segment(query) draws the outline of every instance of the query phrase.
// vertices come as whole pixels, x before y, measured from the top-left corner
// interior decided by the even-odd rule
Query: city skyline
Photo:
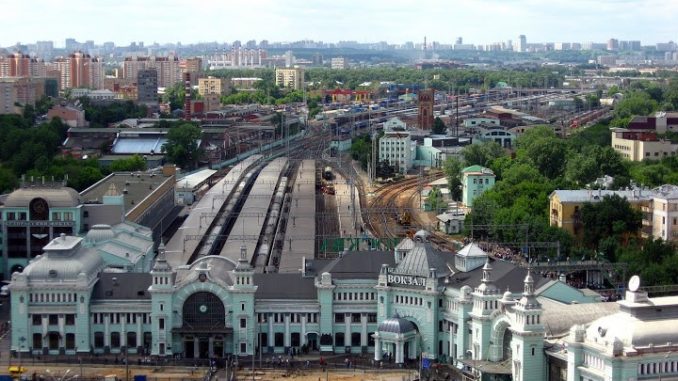
[[[603,42],[611,38],[623,40],[639,40],[646,45],[678,39],[678,31],[671,19],[678,11],[678,3],[668,3],[657,0],[601,0],[594,2],[583,0],[554,0],[545,5],[540,0],[458,0],[451,3],[434,0],[422,0],[414,7],[411,2],[375,0],[365,4],[354,1],[314,4],[301,0],[278,2],[270,0],[235,0],[227,2],[203,1],[200,7],[193,7],[176,0],[138,2],[126,0],[105,4],[75,0],[68,2],[68,6],[44,0],[27,1],[7,4],[0,18],[6,32],[0,38],[1,47],[44,40],[53,40],[57,47],[62,47],[66,38],[74,38],[79,41],[94,40],[98,45],[109,40],[123,47],[134,41],[166,43],[230,42],[236,40],[264,40],[284,42],[304,40],[376,42],[381,41],[396,44],[412,41],[421,43],[425,35],[429,42],[453,43],[457,37],[463,37],[465,43],[484,44],[517,39],[518,35],[525,34],[528,42]]]

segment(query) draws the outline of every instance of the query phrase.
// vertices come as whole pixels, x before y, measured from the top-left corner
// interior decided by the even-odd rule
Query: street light
[[[128,353],[128,349],[127,344],[124,348],[125,358],[125,376],[126,381],[129,381],[129,368]]]
[[[21,354],[24,344],[24,343],[26,340],[27,339],[23,336],[22,335],[19,339],[19,349],[18,353],[19,369],[21,372],[22,363],[21,358]]]

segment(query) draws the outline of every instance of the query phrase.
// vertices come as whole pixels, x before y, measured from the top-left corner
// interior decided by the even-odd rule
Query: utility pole
[[[456,111],[455,114],[456,115],[455,120],[455,136],[458,137],[459,137],[459,99],[458,93],[457,95],[455,90]]]
[[[284,127],[286,130],[286,145],[287,157],[289,158],[290,149],[289,145],[290,141],[289,136],[289,125],[285,120],[285,115],[283,112],[283,123]]]
[[[417,191],[419,195],[419,208],[420,210],[422,206],[422,202],[423,182],[423,167],[420,166],[419,169],[418,183],[417,187]]]
[[[254,335],[252,342],[252,363],[251,365],[252,381],[255,381],[255,347],[257,332],[258,325],[258,321],[255,321],[254,326]],[[259,348],[260,352],[261,348]]]

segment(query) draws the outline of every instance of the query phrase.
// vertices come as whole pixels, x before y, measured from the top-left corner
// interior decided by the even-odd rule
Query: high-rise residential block
[[[303,88],[304,80],[304,69],[301,67],[296,67],[292,68],[276,68],[276,85],[280,87],[289,88],[295,90],[299,90]]]
[[[158,75],[158,87],[170,87],[181,81],[181,74],[179,58],[173,55],[165,57],[126,57],[123,63],[123,78],[128,79],[136,80],[139,70],[148,69],[152,68],[156,70]]]
[[[210,95],[211,94],[222,95],[226,93],[228,89],[228,79],[224,78],[218,78],[210,76],[206,78],[200,78],[198,81],[198,93],[202,96]]]
[[[334,69],[347,69],[348,67],[348,62],[345,57],[335,57],[331,59],[331,68]]]
[[[519,49],[518,51],[522,52],[526,52],[527,50],[527,45],[526,36],[524,35],[520,35],[518,40],[519,44]]]
[[[60,85],[61,89],[74,88],[85,88],[102,89],[105,75],[103,67],[103,62],[98,58],[94,58],[87,54],[79,51],[71,54],[67,57],[63,57],[57,58],[54,62],[60,73]]]
[[[156,68],[152,68],[148,69],[142,69],[137,72],[137,99],[139,103],[150,105],[157,105],[158,101],[158,74]]]
[[[13,83],[10,81],[6,81],[0,80],[0,114],[12,114],[17,112],[15,105],[16,101],[16,94]]]

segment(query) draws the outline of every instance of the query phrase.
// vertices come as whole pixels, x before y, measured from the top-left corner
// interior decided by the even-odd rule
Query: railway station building
[[[678,299],[632,296],[633,300],[616,303],[600,303],[595,296],[506,261],[492,259],[473,242],[456,253],[438,252],[420,235],[404,240],[392,251],[347,252],[333,260],[304,260],[300,272],[258,273],[248,261],[247,249],[242,246],[238,262],[226,256],[203,256],[189,265],[171,267],[162,244],[150,273],[110,271],[104,257],[87,245],[86,239],[63,235],[46,244],[43,254],[30,262],[22,273],[14,272],[10,286],[12,309],[11,350],[22,354],[61,355],[130,353],[191,358],[217,358],[230,355],[277,354],[300,352],[367,354],[376,361],[409,362],[420,356],[451,364],[469,375],[492,375],[495,379],[544,380],[552,372],[580,375],[617,365],[616,353],[625,353],[629,358],[638,352],[641,357],[627,360],[623,373],[629,375],[637,366],[638,372],[660,372],[644,362],[666,355],[668,365],[657,367],[668,374],[677,356],[656,351],[658,346],[675,345],[645,333],[634,352],[635,336],[613,328],[616,320],[595,320],[610,315],[621,321],[640,319],[638,330],[656,330],[675,320],[675,315],[646,312],[655,304],[667,311],[678,310]],[[602,340],[593,321],[611,333]],[[565,345],[569,345],[573,352],[562,354]]]

